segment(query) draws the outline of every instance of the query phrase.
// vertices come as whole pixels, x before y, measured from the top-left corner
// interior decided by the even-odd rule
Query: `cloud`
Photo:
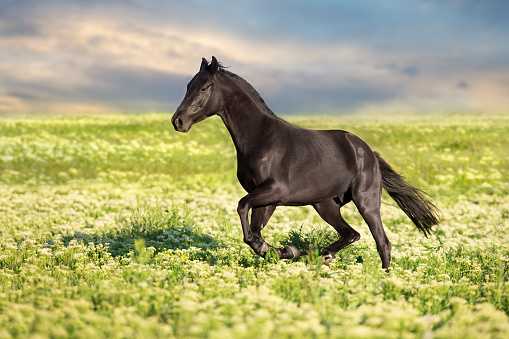
[[[462,80],[457,83],[456,87],[462,89],[466,89],[470,87],[468,83],[466,81]]]
[[[2,111],[58,109],[58,101],[66,108],[70,106],[63,104],[74,102],[76,106],[105,108],[112,110],[165,110],[174,109],[185,91],[185,85],[194,67],[184,56],[191,51],[206,52],[200,45],[178,37],[171,31],[159,32],[155,30],[147,30],[131,24],[92,18],[85,18],[79,22],[72,20],[63,20],[35,25],[38,29],[38,34],[13,35],[3,35],[0,41],[0,49],[4,51],[0,56],[0,70],[2,77],[0,88],[3,99]]]
[[[2,36],[7,37],[33,36],[41,35],[39,29],[34,25],[28,22],[15,21],[17,22],[8,22],[2,26],[0,32]]]
[[[87,86],[81,94],[90,97],[115,105],[118,103],[124,103],[119,107],[126,110],[145,110],[149,104],[151,110],[166,111],[177,108],[175,104],[182,99],[185,93],[185,85],[190,77],[179,74],[163,72],[140,68],[136,69],[131,68],[94,66],[87,70],[87,73],[99,83],[106,84],[102,86]],[[141,98],[139,93],[144,93]]]
[[[496,6],[478,4],[472,1],[383,2],[371,1],[364,2],[308,1],[249,2],[227,1],[211,2],[192,0],[184,2],[126,1],[65,1],[5,0],[0,6],[0,112],[79,109],[95,110],[174,110],[183,96],[187,82],[197,71],[202,57],[215,56],[258,89],[274,112],[325,111],[357,111],[367,109],[472,109],[477,110],[506,109],[509,105],[509,45],[506,40],[509,25],[503,19]]]
[[[419,74],[419,67],[415,66],[408,66],[401,69],[401,73],[402,73],[406,75],[411,78],[414,78],[418,76]]]
[[[10,85],[14,90],[4,93],[4,97],[10,97],[11,107],[28,111],[31,106],[40,111],[58,110],[58,103],[62,103],[66,110],[71,105],[87,107],[83,110],[89,110],[95,106],[102,109],[112,110],[139,111],[166,111],[176,109],[176,104],[185,94],[185,84],[188,80],[188,76],[143,68],[104,66],[99,64],[81,68],[82,75],[62,72],[58,81],[28,81],[11,79]],[[78,77],[87,75],[88,81],[77,81],[70,85],[62,79],[70,75]],[[8,106],[4,102],[4,111],[8,111]]]

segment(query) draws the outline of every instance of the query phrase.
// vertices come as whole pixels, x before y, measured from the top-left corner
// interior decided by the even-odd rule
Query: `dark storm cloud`
[[[0,34],[5,37],[28,36],[35,36],[40,35],[40,31],[38,27],[28,22],[19,21],[17,22],[8,22],[0,28]]]
[[[397,93],[390,90],[376,89],[354,86],[340,86],[334,87],[319,85],[310,86],[298,85],[293,86],[286,86],[278,92],[268,92],[262,95],[267,103],[275,112],[282,113],[299,113],[330,112],[345,113],[355,111],[363,108],[363,104],[369,102],[383,103],[392,100],[397,97]]]
[[[40,97],[36,95],[30,93],[18,91],[13,91],[11,92],[7,92],[6,95],[10,97],[24,99],[22,100],[33,101],[39,101],[40,99]]]
[[[419,67],[415,66],[408,66],[401,69],[401,73],[406,75],[411,78],[414,78],[418,76],[419,74]]]
[[[462,89],[466,89],[470,87],[468,83],[466,81],[462,80],[458,82],[457,87],[458,88]]]
[[[35,105],[43,105],[54,101],[77,102],[88,104],[100,102],[107,107],[116,108],[116,110],[135,111],[167,111],[176,109],[175,103],[181,99],[185,93],[185,84],[189,81],[189,77],[171,73],[155,72],[149,69],[138,69],[97,65],[84,70],[88,74],[95,80],[94,84],[71,87],[66,87],[58,84],[17,81],[12,81],[11,86],[17,90],[5,93],[7,96],[22,99]]]
[[[190,80],[190,77],[172,73],[158,72],[146,69],[138,69],[104,66],[96,66],[87,70],[87,73],[104,86],[90,86],[82,89],[81,95],[85,94],[86,96],[112,104],[118,103],[122,103],[119,107],[125,110],[138,110],[142,109],[157,110],[173,110],[176,108],[175,104],[170,105],[170,102],[175,103],[179,101],[184,96],[187,82]],[[142,97],[139,93],[143,93]]]

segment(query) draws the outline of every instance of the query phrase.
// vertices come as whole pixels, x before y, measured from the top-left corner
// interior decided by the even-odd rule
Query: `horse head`
[[[213,115],[218,113],[221,107],[221,95],[217,85],[216,76],[219,66],[217,59],[213,56],[210,65],[204,57],[201,64],[199,72],[194,76],[187,86],[187,91],[183,100],[175,112],[172,118],[172,123],[176,131],[183,132],[188,132],[193,125]]]

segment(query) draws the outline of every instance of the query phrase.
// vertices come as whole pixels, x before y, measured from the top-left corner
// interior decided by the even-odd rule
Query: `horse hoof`
[[[263,243],[260,250],[260,254],[263,258],[269,250],[269,244],[267,242],[263,242]]]
[[[281,250],[280,257],[280,259],[290,259],[297,258],[300,256],[300,252],[295,246],[289,245],[287,246]]]
[[[330,265],[332,262],[334,258],[335,257],[331,254],[327,254],[322,257],[323,259],[323,264],[327,266],[331,266]]]

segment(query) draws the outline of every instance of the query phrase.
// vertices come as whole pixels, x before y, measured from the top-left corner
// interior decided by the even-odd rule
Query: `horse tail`
[[[407,183],[402,175],[398,173],[376,152],[374,152],[379,164],[382,176],[383,187],[390,196],[412,221],[421,232],[427,237],[432,234],[432,227],[439,224],[441,215],[440,211],[434,202],[433,198],[423,191]]]

